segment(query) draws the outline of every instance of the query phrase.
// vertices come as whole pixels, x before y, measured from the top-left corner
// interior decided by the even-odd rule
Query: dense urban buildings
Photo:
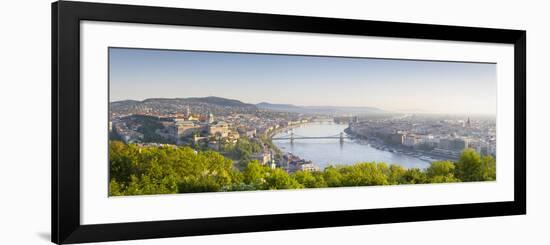
[[[495,121],[491,118],[477,118],[450,116],[403,114],[350,115],[345,112],[336,113],[308,112],[287,112],[280,110],[264,109],[238,101],[214,97],[186,99],[151,99],[140,102],[132,101],[112,102],[111,106],[109,126],[111,133],[111,139],[118,139],[128,143],[137,143],[141,145],[159,145],[190,146],[196,149],[208,149],[220,152],[235,160],[237,167],[241,161],[256,160],[263,165],[273,168],[282,168],[288,172],[303,171],[314,171],[319,169],[316,163],[277,148],[270,140],[277,133],[288,131],[312,121],[320,120],[349,125],[345,130],[346,136],[360,140],[367,140],[371,146],[382,150],[407,154],[426,161],[447,160],[456,160],[464,149],[470,148],[482,155],[496,156],[496,142]],[[254,145],[246,156],[238,153],[239,142],[247,141]],[[340,132],[340,139],[345,136]],[[291,133],[290,140],[294,140]]]
[[[357,136],[373,139],[374,142],[387,148],[396,148],[424,154],[423,158],[430,159],[457,159],[462,151],[468,148],[473,149],[480,154],[496,156],[496,125],[494,119],[488,118],[473,120],[469,117],[465,118],[456,117],[446,117],[430,115],[421,116],[419,115],[406,115],[384,119],[358,121],[350,123],[349,132]]]
[[[417,60],[331,56],[125,48],[109,48],[109,132],[110,195],[117,195],[262,190],[437,183],[496,180],[496,63]]]

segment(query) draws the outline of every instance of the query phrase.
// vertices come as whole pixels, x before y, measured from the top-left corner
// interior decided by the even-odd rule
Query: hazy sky
[[[301,105],[368,106],[393,111],[408,111],[432,113],[467,114],[496,114],[496,64],[377,59],[281,55],[183,51],[110,48],[110,100],[114,101],[127,99],[142,100],[148,98],[176,98],[216,96],[240,100],[247,103],[268,102]]]

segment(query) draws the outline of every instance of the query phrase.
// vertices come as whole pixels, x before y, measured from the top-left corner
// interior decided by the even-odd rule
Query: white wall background
[[[301,243],[322,244],[370,243],[375,244],[511,244],[516,243],[549,244],[550,239],[547,235],[550,216],[550,196],[548,177],[550,173],[550,160],[546,150],[550,134],[547,128],[549,117],[547,104],[550,104],[550,75],[548,71],[550,50],[550,32],[545,23],[550,21],[545,1],[484,1],[468,0],[452,1],[430,0],[389,0],[379,3],[357,0],[322,1],[318,0],[178,0],[164,1],[122,0],[117,2],[209,9],[364,19],[458,25],[521,29],[527,30],[528,94],[527,124],[528,164],[528,216],[485,218],[332,228],[254,233],[120,242],[104,244],[291,244]],[[0,244],[48,244],[50,235],[50,14],[50,1],[29,0],[25,1],[9,1],[3,4],[0,14],[1,21],[0,70],[0,157]]]

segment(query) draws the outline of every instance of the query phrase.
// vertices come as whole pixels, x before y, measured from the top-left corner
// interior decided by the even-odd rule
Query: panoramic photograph
[[[391,59],[377,58],[171,50],[110,47],[109,52],[109,115],[108,119],[109,151],[109,196],[245,191],[449,183],[496,181],[496,63]]]

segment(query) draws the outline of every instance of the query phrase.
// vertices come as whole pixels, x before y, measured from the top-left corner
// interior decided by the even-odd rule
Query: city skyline
[[[264,102],[280,104],[291,104],[299,106],[329,106],[374,107],[393,112],[438,113],[453,114],[487,114],[494,115],[496,111],[496,64],[488,63],[477,63],[357,58],[238,53],[115,48],[110,48],[109,59],[110,101],[131,100],[141,100],[149,98],[181,98],[217,96],[254,104]]]

